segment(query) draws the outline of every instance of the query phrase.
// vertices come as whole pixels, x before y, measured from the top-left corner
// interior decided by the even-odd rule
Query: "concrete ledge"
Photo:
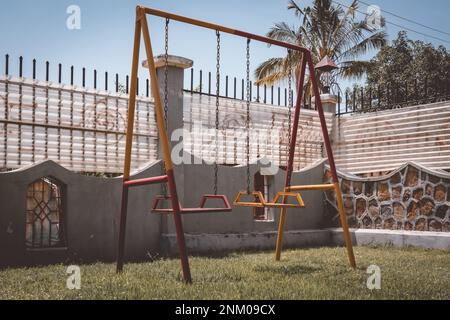
[[[186,245],[189,253],[198,254],[206,254],[248,250],[274,250],[275,247],[277,232],[263,232],[261,233],[225,234],[186,234]],[[391,245],[397,247],[414,247],[430,249],[437,249],[450,250],[450,233],[407,231],[377,230],[364,230],[350,229],[353,244],[357,246],[382,245]],[[333,229],[290,231],[285,232],[284,236],[283,247],[288,248],[321,247],[326,246],[344,246],[343,233],[341,228],[335,228]],[[162,234],[161,243],[161,250],[163,254],[172,255],[178,252],[175,234]]]
[[[189,252],[199,254],[249,250],[275,250],[277,232],[262,232],[260,233],[226,234],[186,234],[186,245]],[[305,230],[303,231],[288,231],[284,233],[284,237],[283,248],[309,247],[325,246],[330,243],[331,232],[328,230]],[[178,252],[178,248],[175,234],[163,234],[161,240],[161,249],[164,254],[172,255]]]
[[[429,249],[437,249],[450,250],[450,233],[413,231],[393,230],[383,230],[361,229],[351,229],[352,240],[354,244],[359,246],[370,245],[391,245],[397,247],[409,247],[407,246]],[[328,229],[331,234],[331,242],[335,245],[344,245],[342,228],[337,228],[335,229]]]

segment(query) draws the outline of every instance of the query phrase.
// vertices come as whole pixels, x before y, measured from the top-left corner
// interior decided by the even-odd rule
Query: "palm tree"
[[[302,23],[298,28],[292,27],[284,22],[276,23],[266,35],[271,38],[305,47],[311,50],[314,65],[326,56],[330,57],[339,67],[333,75],[334,78],[338,77],[349,78],[354,77],[358,78],[362,77],[370,66],[370,61],[357,60],[360,56],[374,49],[379,49],[387,44],[387,35],[385,31],[380,29],[375,29],[367,24],[365,20],[361,21],[356,20],[355,14],[358,10],[358,1],[354,0],[350,6],[345,9],[340,5],[333,5],[331,0],[314,0],[312,7],[301,8],[294,0],[290,0],[287,9],[292,10]],[[255,76],[258,84],[270,85],[287,79],[291,67],[296,76],[301,66],[301,54],[292,52],[283,57],[271,58],[259,65],[255,72]],[[383,18],[381,26],[385,26]],[[306,86],[309,86],[309,81],[306,81]]]

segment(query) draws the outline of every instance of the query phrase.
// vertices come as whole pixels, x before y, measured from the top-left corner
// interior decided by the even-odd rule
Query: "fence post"
[[[8,76],[9,74],[9,54],[6,54],[5,59],[5,75]]]
[[[191,95],[194,91],[194,68],[191,68],[191,76],[190,87]],[[148,94],[147,95],[148,97]]]
[[[225,83],[226,84],[225,89],[225,95],[227,99],[228,97],[228,81],[229,77],[227,76],[226,76]]]
[[[338,90],[337,103],[337,115],[340,116],[341,114],[341,101],[340,90]]]
[[[339,121],[335,121],[337,115],[339,115],[339,111],[337,109],[338,101],[339,97],[333,94],[321,94],[320,97],[321,98],[323,111],[325,112],[326,117],[332,116],[332,125],[328,129],[330,132],[329,137],[330,135],[331,142],[335,141],[339,141],[339,133],[338,131],[339,127],[337,123]],[[315,106],[315,97],[311,97],[311,104]]]

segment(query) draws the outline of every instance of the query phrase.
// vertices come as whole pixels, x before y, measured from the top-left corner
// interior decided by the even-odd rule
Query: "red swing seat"
[[[218,213],[231,212],[232,208],[226,196],[222,195],[204,194],[201,199],[199,207],[193,208],[183,208],[180,203],[180,213],[183,214],[208,213]],[[173,198],[170,196],[158,195],[153,202],[152,208],[152,212],[162,214],[170,214],[174,212],[172,208],[159,208],[160,203],[164,201],[168,202]],[[224,207],[219,207],[213,208],[205,207],[208,199],[218,199],[223,201]]]

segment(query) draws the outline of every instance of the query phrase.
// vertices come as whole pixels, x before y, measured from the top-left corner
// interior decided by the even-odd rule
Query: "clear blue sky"
[[[140,0],[0,0],[0,62],[1,74],[4,70],[4,54],[9,53],[13,59],[12,72],[16,72],[16,58],[22,54],[25,59],[25,73],[29,75],[31,71],[31,61],[34,57],[41,63],[37,72],[43,76],[44,61],[49,60],[53,65],[52,73],[54,76],[57,63],[62,63],[66,70],[73,64],[77,71],[75,82],[80,81],[81,67],[86,66],[89,72],[95,67],[101,75],[107,70],[111,73],[119,72],[122,76],[130,72],[135,6],[140,4],[229,26],[259,34],[265,34],[274,22],[285,21],[291,24],[298,24],[297,18],[286,10],[287,0],[156,0],[150,1]],[[198,70],[215,71],[215,32],[190,27],[177,23],[171,23],[170,53],[187,57],[194,60],[194,67]],[[387,10],[442,30],[450,32],[450,20],[448,16],[450,5],[449,0],[432,0],[428,1],[414,0],[364,0]],[[245,40],[223,35],[223,73],[232,76],[243,77],[245,68]],[[149,22],[155,53],[161,53],[163,49],[163,20],[158,18],[150,18]],[[71,31],[66,28],[67,7],[73,3],[81,7],[81,30]],[[267,58],[282,53],[279,49],[253,44],[252,49],[252,67]],[[441,35],[386,15],[388,20],[450,40],[450,36]],[[410,33],[411,38],[424,40],[439,45],[439,41]],[[400,29],[388,25],[388,31],[391,38],[395,36]],[[311,0],[297,0],[301,6],[309,4]],[[338,0],[348,5],[351,0]],[[141,72],[141,78],[147,75]],[[365,5],[360,8],[365,12]]]

